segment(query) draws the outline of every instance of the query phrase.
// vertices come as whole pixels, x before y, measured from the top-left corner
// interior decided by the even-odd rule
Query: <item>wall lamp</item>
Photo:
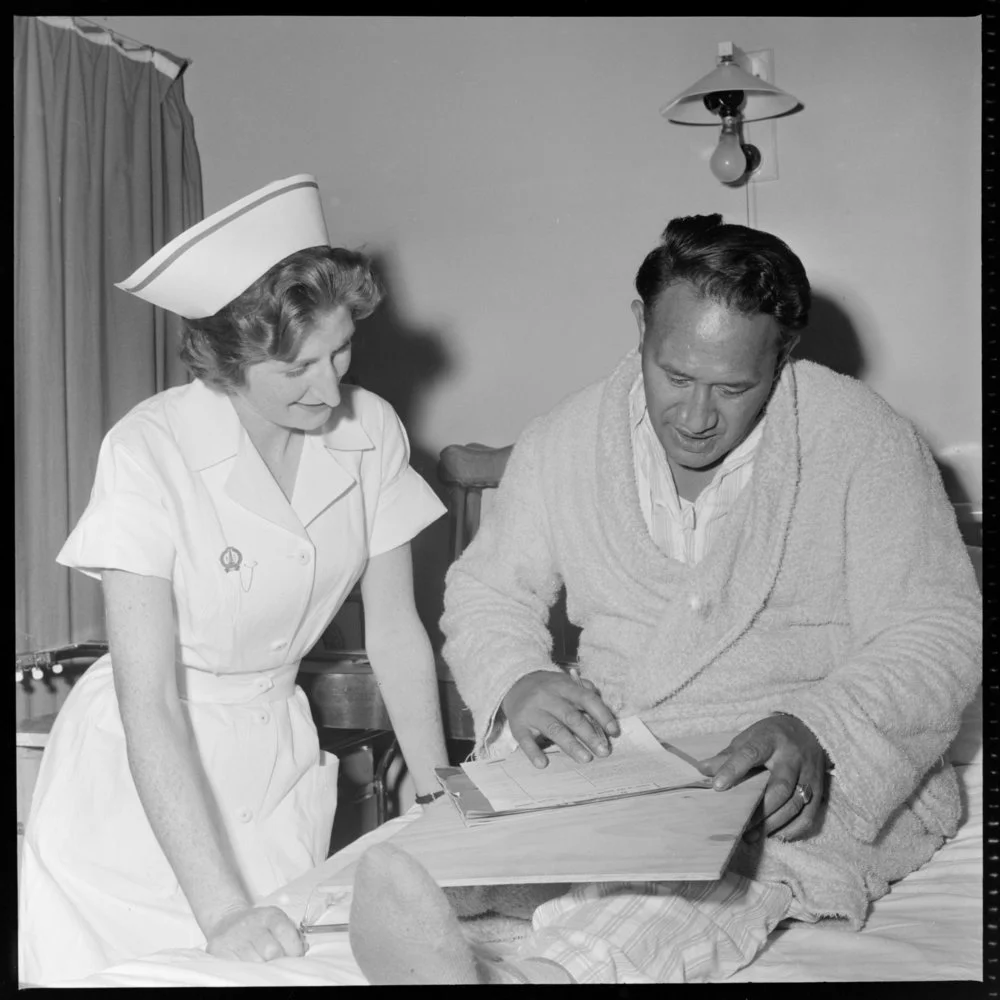
[[[779,117],[800,110],[802,106],[796,98],[759,76],[753,75],[739,65],[739,61],[749,62],[731,42],[719,43],[717,67],[660,109],[661,115],[672,123],[688,125],[722,126],[719,142],[710,160],[710,168],[719,181],[734,185],[746,182],[761,163],[761,154],[757,147],[743,141],[742,123]]]

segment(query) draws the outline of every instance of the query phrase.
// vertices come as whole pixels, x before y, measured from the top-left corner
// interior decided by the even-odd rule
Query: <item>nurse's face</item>
[[[319,317],[313,329],[305,338],[295,359],[289,362],[270,360],[249,366],[246,371],[244,386],[235,391],[239,405],[248,407],[269,423],[285,428],[310,431],[322,428],[341,399],[340,383],[349,368],[354,324],[349,310],[343,306],[338,306]]]

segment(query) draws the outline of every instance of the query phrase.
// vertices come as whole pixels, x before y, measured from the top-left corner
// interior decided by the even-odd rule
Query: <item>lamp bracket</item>
[[[754,75],[760,75],[753,69],[753,58],[757,53],[747,53],[738,46],[731,42],[719,42],[718,46],[717,61],[728,60],[743,70]]]
[[[760,158],[750,181],[756,183],[778,180],[777,135],[777,122],[773,119],[744,124],[744,136],[747,142],[754,145],[758,151]],[[774,49],[766,49],[747,52],[738,51],[742,68],[769,83],[774,83]]]

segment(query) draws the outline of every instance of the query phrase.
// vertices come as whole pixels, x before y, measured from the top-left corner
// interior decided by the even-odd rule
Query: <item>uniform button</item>
[[[299,563],[303,565],[307,565],[311,559],[311,553],[306,550],[301,550],[297,556]]]
[[[253,817],[252,811],[245,807],[242,807],[237,813],[238,820],[243,823],[247,823],[251,821]]]
[[[273,688],[273,683],[270,678],[262,677],[257,680],[255,685],[258,691],[263,692]]]
[[[258,723],[263,724],[267,724],[270,720],[270,716],[268,712],[264,710],[260,710],[255,713],[255,718]]]

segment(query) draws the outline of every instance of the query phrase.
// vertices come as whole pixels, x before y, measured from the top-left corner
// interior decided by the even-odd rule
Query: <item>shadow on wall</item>
[[[834,299],[814,290],[810,312],[810,321],[795,350],[795,357],[812,361],[859,380],[863,380],[866,367],[866,360],[859,335],[852,319]]]
[[[392,264],[386,255],[372,254],[371,259],[385,289],[385,297],[373,315],[359,323],[348,381],[355,382],[387,400],[397,412],[410,438],[411,464],[445,503],[446,495],[437,478],[438,454],[424,447],[413,435],[416,414],[436,382],[449,373],[451,361],[444,348],[442,337],[434,330],[416,327],[400,315],[395,302]],[[438,625],[443,606],[443,579],[448,566],[449,538],[447,516],[442,516],[422,532],[412,543],[415,594],[418,611],[436,648],[440,648]]]
[[[867,362],[860,336],[853,320],[836,300],[814,289],[809,324],[794,352],[795,357],[814,361],[842,374],[864,381],[867,368]],[[973,501],[958,467],[935,455],[935,460],[943,480],[948,497],[954,503],[967,503]]]

